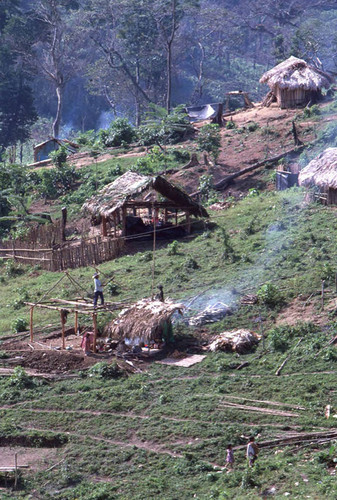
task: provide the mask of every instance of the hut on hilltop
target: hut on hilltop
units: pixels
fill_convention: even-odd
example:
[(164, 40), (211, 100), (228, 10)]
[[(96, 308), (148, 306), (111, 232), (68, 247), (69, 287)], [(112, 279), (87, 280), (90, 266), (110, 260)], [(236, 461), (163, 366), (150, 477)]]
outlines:
[(328, 148), (309, 163), (299, 174), (299, 185), (311, 188), (316, 187), (318, 191), (318, 196), (328, 204), (337, 204), (337, 148)]
[(148, 344), (154, 341), (171, 340), (172, 336), (172, 326), (171, 321), (172, 315), (176, 312), (182, 313), (183, 305), (179, 303), (174, 303), (167, 300), (163, 302), (159, 300), (142, 299), (127, 309), (122, 310), (118, 317), (108, 327), (106, 333), (115, 339), (122, 340), (127, 340), (132, 344), (139, 345), (143, 343)]
[(85, 203), (82, 208), (84, 212), (89, 213), (101, 226), (102, 236), (108, 236), (108, 227), (112, 228), (112, 235), (116, 238), (121, 228), (121, 236), (130, 236), (142, 233), (150, 235), (154, 231), (158, 231), (158, 237), (176, 237), (190, 232), (191, 226), (190, 216), (201, 217), (208, 217), (208, 213), (203, 206), (192, 200), (190, 196), (161, 176), (152, 177), (141, 175), (134, 172), (128, 171), (113, 182), (104, 187), (100, 192)]
[(292, 56), (268, 71), (261, 77), (260, 82), (268, 84), (271, 90), (264, 102), (267, 107), (273, 100), (278, 102), (281, 109), (288, 108), (293, 108), (306, 106), (309, 102), (314, 103), (321, 99), (322, 95), (322, 88), (327, 88), (332, 84), (334, 80), (332, 76), (310, 65), (304, 60)]

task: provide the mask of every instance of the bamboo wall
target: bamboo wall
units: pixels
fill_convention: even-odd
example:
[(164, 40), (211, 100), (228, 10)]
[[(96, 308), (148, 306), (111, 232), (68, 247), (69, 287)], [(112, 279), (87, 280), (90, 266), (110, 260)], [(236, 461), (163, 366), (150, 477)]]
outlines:
[(307, 91), (300, 88), (297, 88), (293, 90), (284, 89), (280, 90), (277, 86), (274, 92), (276, 96), (279, 105), (281, 109), (294, 108), (307, 105), (311, 99), (317, 98), (317, 92)]
[(12, 258), (19, 263), (31, 265), (37, 265), (46, 270), (53, 271), (58, 271), (86, 266), (94, 264), (99, 264), (106, 261), (114, 259), (122, 254), (124, 247), (124, 239), (120, 238), (103, 238), (99, 236), (94, 238), (66, 242), (61, 245), (56, 245), (52, 247), (43, 247), (36, 244), (18, 240), (6, 241), (0, 243), (0, 258)]

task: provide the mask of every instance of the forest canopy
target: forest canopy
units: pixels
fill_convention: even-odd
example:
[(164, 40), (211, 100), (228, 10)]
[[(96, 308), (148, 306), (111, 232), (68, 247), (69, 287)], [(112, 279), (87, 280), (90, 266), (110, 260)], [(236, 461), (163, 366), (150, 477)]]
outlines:
[(268, 90), (257, 82), (263, 72), (291, 55), (302, 58), (325, 71), (336, 71), (337, 36), (337, 11), (334, 0), (296, 0), (292, 2), (281, 0), (170, 0), (5, 0), (0, 3), (0, 57), (2, 77), (0, 88), (0, 141), (2, 153), (6, 147), (26, 140), (35, 121), (39, 136), (63, 136), (71, 130), (82, 131), (108, 126), (112, 119), (123, 117), (139, 126), (153, 104), (166, 108), (168, 112), (179, 104), (195, 105), (211, 102), (223, 102), (227, 91), (240, 90), (249, 91), (252, 99), (260, 99)]

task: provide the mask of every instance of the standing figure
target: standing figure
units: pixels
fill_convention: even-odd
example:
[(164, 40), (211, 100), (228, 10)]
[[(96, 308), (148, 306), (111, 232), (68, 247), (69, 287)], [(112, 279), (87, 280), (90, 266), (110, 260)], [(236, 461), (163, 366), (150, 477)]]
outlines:
[(100, 297), (101, 303), (101, 305), (105, 305), (104, 304), (103, 287), (101, 282), (99, 278), (99, 273), (95, 273), (93, 276), (94, 280), (94, 299), (93, 304), (95, 308), (97, 305), (98, 297)]
[(247, 456), (249, 467), (253, 467), (254, 463), (258, 457), (259, 449), (256, 443), (255, 444), (255, 439), (253, 436), (249, 438), (249, 441), (247, 445)]
[(90, 353), (92, 347), (93, 341), (92, 336), (93, 338), (93, 334), (89, 332), (85, 332), (82, 338), (81, 344), (81, 348), (83, 349), (85, 356), (88, 356)]
[(231, 471), (234, 467), (234, 463), (235, 461), (232, 446), (233, 445), (229, 444), (228, 443), (226, 453), (227, 451), (225, 467), (226, 468), (228, 467)]

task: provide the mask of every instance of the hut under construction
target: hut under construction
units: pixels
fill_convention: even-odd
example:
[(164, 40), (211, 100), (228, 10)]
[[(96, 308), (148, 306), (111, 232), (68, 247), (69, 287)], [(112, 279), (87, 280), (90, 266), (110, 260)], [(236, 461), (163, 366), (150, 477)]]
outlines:
[(328, 148), (321, 153), (308, 164), (299, 174), (299, 185), (311, 188), (316, 188), (316, 196), (327, 204), (337, 204), (337, 148)]
[(159, 300), (143, 299), (128, 308), (121, 311), (118, 317), (107, 327), (107, 334), (117, 340), (127, 340), (131, 345), (151, 344), (151, 342), (159, 342), (172, 340), (172, 326), (171, 321), (172, 315), (176, 312), (182, 313), (184, 306), (179, 303), (173, 303), (167, 299), (163, 302)]
[(151, 177), (128, 171), (113, 182), (104, 187), (100, 192), (85, 203), (82, 208), (85, 213), (89, 213), (94, 224), (101, 224), (101, 232), (102, 236), (122, 237), (127, 236), (133, 236), (142, 234), (145, 239), (156, 231), (158, 237), (176, 237), (181, 236), (191, 231), (191, 216), (200, 217), (208, 217), (208, 213), (203, 206), (191, 199), (189, 195), (169, 182), (162, 176)]
[(332, 84), (334, 80), (332, 76), (310, 65), (304, 60), (292, 56), (287, 59), (262, 75), (259, 83), (266, 83), (271, 89), (265, 99), (263, 104), (267, 106), (276, 101), (281, 109), (303, 107), (311, 102), (313, 104), (322, 98), (322, 89), (327, 88)]

